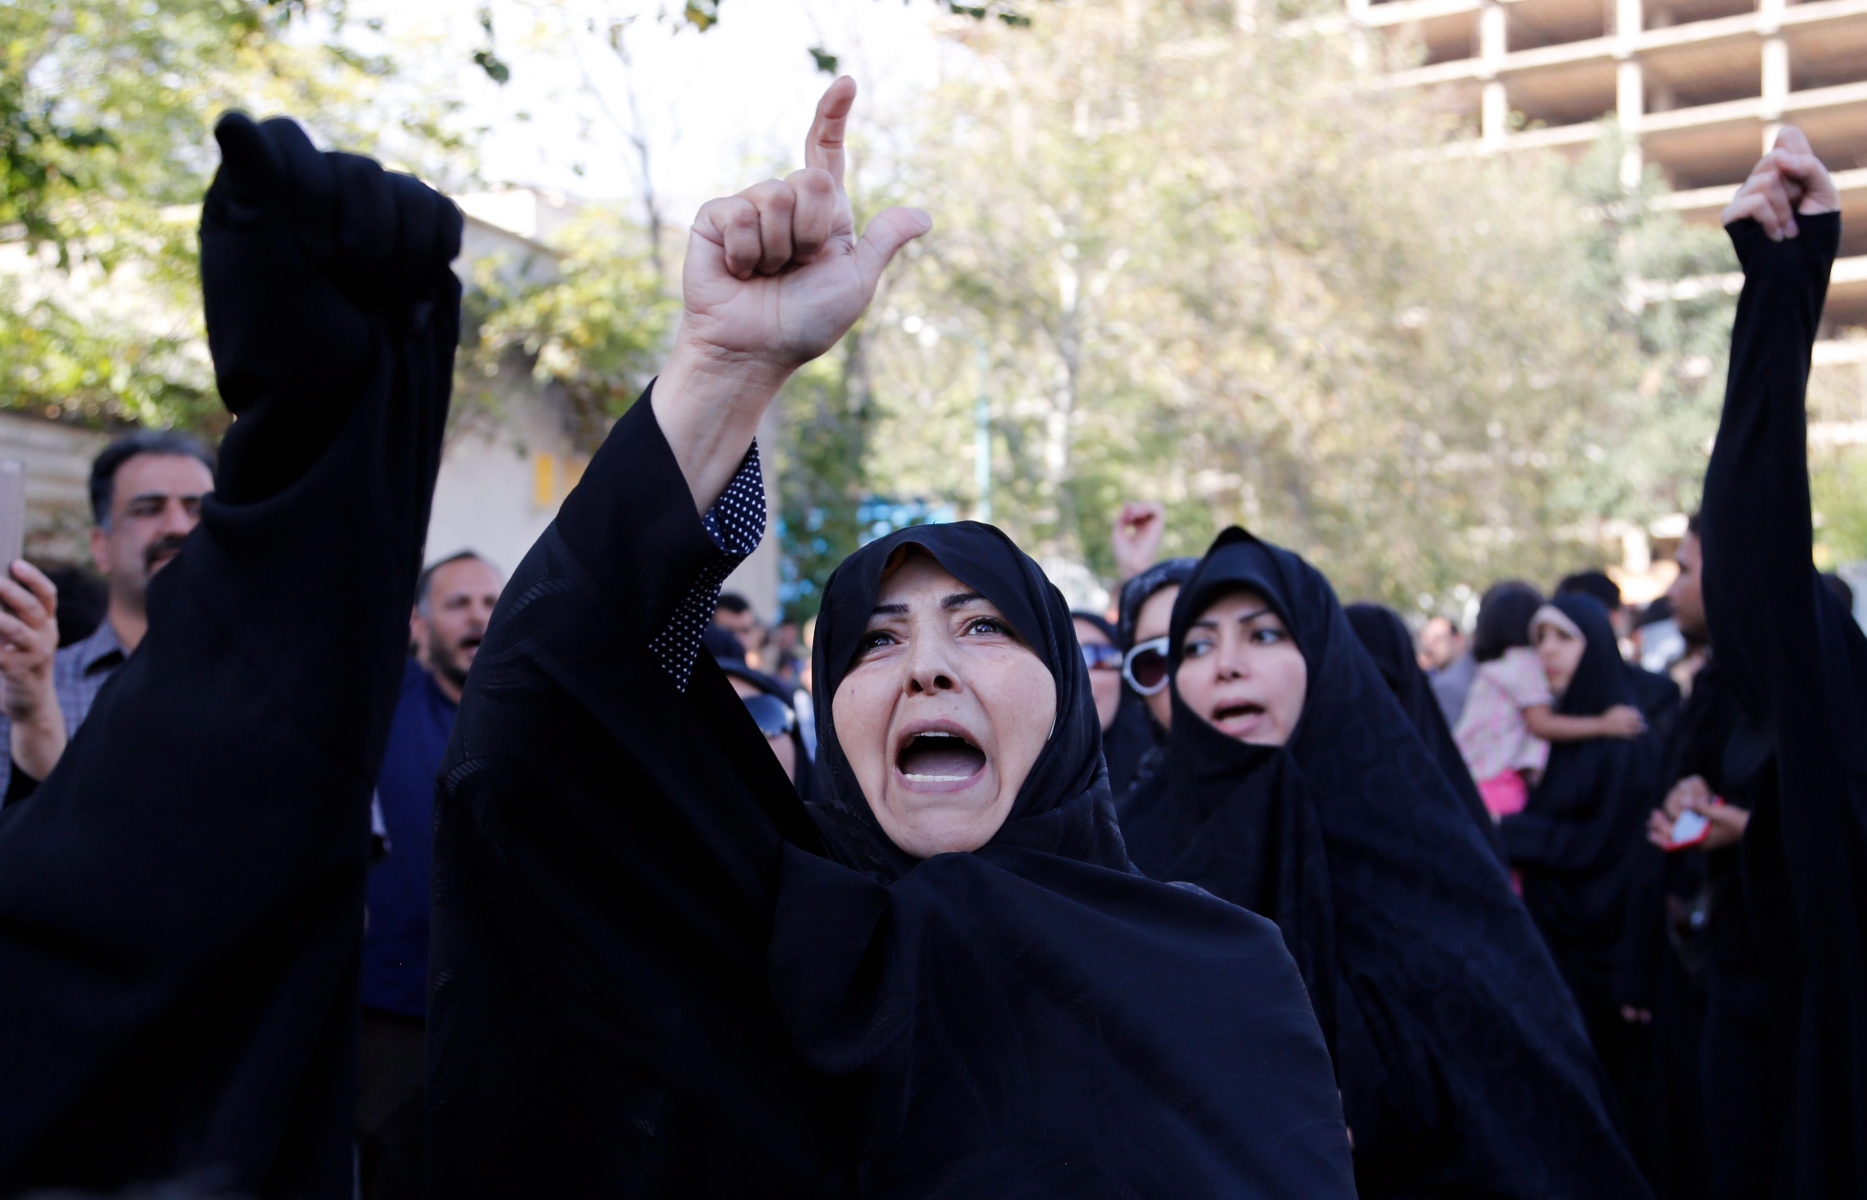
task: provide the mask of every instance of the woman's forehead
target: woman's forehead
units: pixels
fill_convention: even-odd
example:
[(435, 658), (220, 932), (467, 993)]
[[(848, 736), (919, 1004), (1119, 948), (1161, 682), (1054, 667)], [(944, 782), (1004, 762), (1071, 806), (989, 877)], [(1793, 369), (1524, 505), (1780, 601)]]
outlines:
[(1246, 585), (1229, 590), (1214, 598), (1195, 619), (1211, 619), (1243, 616), (1249, 612), (1259, 611), (1272, 616), (1276, 616), (1275, 610), (1260, 592)]
[(910, 546), (893, 556), (884, 573), (876, 598), (877, 607), (919, 602), (939, 603), (955, 595), (975, 594), (973, 589), (956, 578), (931, 555), (917, 547)]

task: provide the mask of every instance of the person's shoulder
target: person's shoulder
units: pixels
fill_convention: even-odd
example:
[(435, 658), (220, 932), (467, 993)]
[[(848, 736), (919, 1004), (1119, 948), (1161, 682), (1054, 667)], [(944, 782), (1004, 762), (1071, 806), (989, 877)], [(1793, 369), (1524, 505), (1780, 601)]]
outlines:
[(115, 657), (110, 666), (118, 665), (128, 656), (107, 617), (90, 634), (56, 650), (54, 659), (54, 671), (57, 676), (75, 678), (84, 674), (94, 665)]
[(421, 690), (424, 685), (431, 682), (430, 671), (411, 654), (405, 661), (403, 676), (399, 690), (402, 697), (406, 697)]

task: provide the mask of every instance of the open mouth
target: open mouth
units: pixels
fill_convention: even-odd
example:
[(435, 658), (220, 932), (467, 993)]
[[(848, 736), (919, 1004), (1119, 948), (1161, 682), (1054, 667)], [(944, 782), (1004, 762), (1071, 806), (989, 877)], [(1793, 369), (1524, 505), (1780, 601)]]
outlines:
[(1222, 728), (1253, 727), (1266, 713), (1262, 705), (1246, 701), (1234, 701), (1220, 703), (1212, 711), (1212, 721), (1214, 725)]
[(470, 653), (477, 650), (483, 639), (481, 635), (469, 635), (461, 639), (459, 645), (461, 650)]
[(921, 784), (946, 784), (961, 783), (978, 775), (984, 768), (988, 757), (964, 735), (944, 730), (925, 730), (910, 736), (897, 755), (897, 768), (908, 781)]

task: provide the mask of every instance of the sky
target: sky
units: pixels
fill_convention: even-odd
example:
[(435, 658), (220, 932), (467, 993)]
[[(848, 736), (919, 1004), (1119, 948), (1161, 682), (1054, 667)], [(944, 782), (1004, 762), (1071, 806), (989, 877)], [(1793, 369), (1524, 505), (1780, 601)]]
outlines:
[[(863, 115), (903, 110), (916, 91), (937, 82), (956, 54), (936, 32), (947, 18), (926, 0), (722, 0), (720, 23), (703, 33), (661, 14), (679, 0), (496, 0), (485, 9), (493, 21), (492, 47), (511, 70), (510, 82), (497, 86), (470, 59), (487, 41), (474, 7), (459, 0), (351, 0), (351, 31), (361, 47), (395, 53), (412, 85), (443, 88), (465, 100), (457, 124), (482, 128), (480, 178), (489, 185), (518, 184), (595, 200), (640, 198), (639, 159), (628, 139), (638, 127), (646, 137), (654, 185), (669, 223), (683, 227), (704, 200), (742, 188), (772, 172), (796, 169), (814, 104), (830, 79), (812, 61), (812, 46), (834, 53), (862, 88), (853, 130), (860, 135)], [(629, 68), (609, 47), (603, 32), (616, 18), (624, 19)]]

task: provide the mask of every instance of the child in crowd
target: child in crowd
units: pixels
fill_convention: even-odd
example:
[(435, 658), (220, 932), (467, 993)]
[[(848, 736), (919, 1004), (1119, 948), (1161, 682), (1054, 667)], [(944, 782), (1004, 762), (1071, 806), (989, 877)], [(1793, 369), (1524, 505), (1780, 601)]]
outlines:
[(1545, 668), (1531, 642), (1533, 621), (1544, 602), (1538, 590), (1524, 582), (1505, 582), (1490, 588), (1481, 602), (1471, 649), (1479, 667), (1453, 735), (1494, 820), (1523, 810), (1531, 785), (1546, 767), (1550, 741), (1572, 742), (1604, 737), (1637, 737), (1646, 726), (1637, 709), (1619, 705), (1596, 717), (1561, 716), (1552, 711), (1555, 700)]

